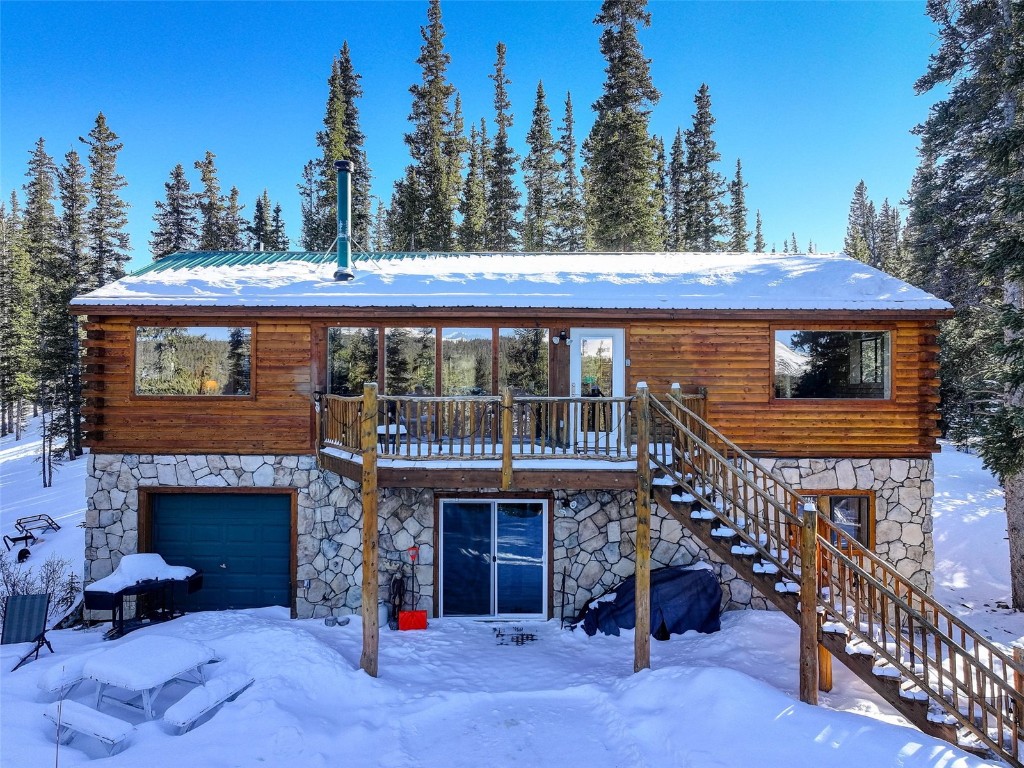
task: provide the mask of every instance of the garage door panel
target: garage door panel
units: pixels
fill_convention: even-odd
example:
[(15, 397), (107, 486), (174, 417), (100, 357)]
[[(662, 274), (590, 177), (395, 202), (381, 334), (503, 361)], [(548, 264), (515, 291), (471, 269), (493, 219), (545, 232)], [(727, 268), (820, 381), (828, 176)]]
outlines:
[(287, 494), (155, 494), (152, 498), (152, 548), (172, 564), (189, 566), (204, 570), (204, 588), (189, 598), (187, 610), (210, 610), (230, 608), (247, 608), (290, 604), (291, 532), (291, 497)]

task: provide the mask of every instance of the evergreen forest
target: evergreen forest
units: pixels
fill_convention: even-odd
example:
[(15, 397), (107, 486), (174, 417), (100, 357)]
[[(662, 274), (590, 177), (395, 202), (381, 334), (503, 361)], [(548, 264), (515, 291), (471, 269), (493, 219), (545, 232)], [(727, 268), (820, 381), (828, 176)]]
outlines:
[[(595, 0), (595, 42), (606, 64), (600, 96), (582, 107), (572, 94), (549, 94), (538, 81), (532, 105), (512, 104), (506, 43), (496, 40), (492, 71), (493, 111), (469, 116), (447, 73), (451, 64), (440, 0), (427, 0), (404, 140), (408, 163), (385, 201), (371, 195), (372, 167), (359, 117), (366, 100), (356, 52), (346, 40), (326, 67), (324, 121), (309, 128), (318, 152), (294, 173), (302, 218), (293, 244), (279, 202), (266, 188), (247, 200), (236, 186), (221, 180), (213, 150), (198, 158), (180, 158), (169, 170), (147, 245), (155, 261), (182, 250), (331, 250), (336, 238), (334, 160), (353, 160), (353, 241), (361, 251), (747, 251), (814, 252), (814, 242), (801, 243), (794, 232), (778, 246), (765, 240), (761, 213), (749, 199), (738, 147), (722, 148), (716, 140), (711, 85), (703, 82), (694, 94), (692, 120), (667, 137), (652, 134), (649, 117), (661, 97), (640, 37), (656, 21), (644, 0)], [(936, 27), (938, 44), (915, 89), (938, 98), (921, 125), (907, 126), (918, 138), (919, 166), (904, 200), (873, 201), (863, 180), (852, 191), (844, 251), (951, 302), (956, 314), (942, 325), (940, 364), (943, 436), (979, 451), (1006, 489), (1016, 608), (1024, 609), (1024, 8), (1015, 0), (930, 0), (926, 8)], [(41, 137), (28, 149), (24, 183), (0, 208), (0, 433), (20, 436), (29, 416), (43, 416), (42, 479), (48, 485), (56, 464), (81, 457), (82, 325), (66, 310), (70, 299), (122, 277), (133, 250), (127, 231), (126, 178), (117, 170), (123, 140), (100, 111), (92, 127), (59, 159), (47, 147), (66, 145), (70, 136)], [(152, 386), (245, 393), (246, 339), (196, 341), (194, 337), (146, 339), (144, 362), (158, 372)], [(435, 342), (420, 329), (390, 329), (383, 340), (396, 394), (435, 380), (424, 367)], [(452, 386), (462, 392), (484, 387), (473, 340), (446, 341)], [(340, 348), (331, 373), (341, 383), (371, 375), (377, 363), (362, 352), (378, 342), (356, 333)], [(523, 354), (514, 354), (523, 381), (542, 374), (527, 358), (535, 340), (521, 339)], [(590, 109), (594, 121), (587, 135), (578, 135), (574, 110)]]

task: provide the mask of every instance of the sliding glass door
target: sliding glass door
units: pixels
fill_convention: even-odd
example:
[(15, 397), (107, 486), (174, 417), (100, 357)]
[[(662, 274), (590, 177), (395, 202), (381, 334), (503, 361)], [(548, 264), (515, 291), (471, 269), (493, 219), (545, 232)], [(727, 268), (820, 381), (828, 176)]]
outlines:
[(539, 500), (443, 500), (440, 509), (441, 562), (441, 616), (498, 616), (547, 617), (547, 502)]

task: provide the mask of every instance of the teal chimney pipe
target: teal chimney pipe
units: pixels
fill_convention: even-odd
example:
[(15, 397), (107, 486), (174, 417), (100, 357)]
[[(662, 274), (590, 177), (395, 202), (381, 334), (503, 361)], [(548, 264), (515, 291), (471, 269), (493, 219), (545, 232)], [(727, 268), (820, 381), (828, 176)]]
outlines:
[(334, 280), (347, 282), (355, 279), (351, 269), (351, 176), (353, 168), (353, 162), (346, 160), (337, 160), (333, 163), (337, 173), (337, 269), (334, 275)]

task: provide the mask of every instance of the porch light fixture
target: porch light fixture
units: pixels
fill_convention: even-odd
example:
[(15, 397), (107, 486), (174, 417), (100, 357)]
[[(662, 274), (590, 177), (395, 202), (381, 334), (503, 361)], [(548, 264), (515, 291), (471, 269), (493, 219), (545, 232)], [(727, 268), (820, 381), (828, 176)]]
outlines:
[(562, 329), (557, 335), (552, 337), (552, 343), (556, 345), (562, 342), (569, 344), (570, 342), (569, 336), (567, 330)]

